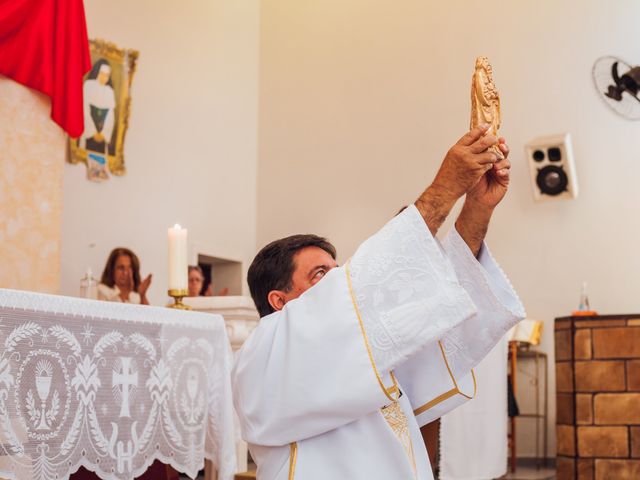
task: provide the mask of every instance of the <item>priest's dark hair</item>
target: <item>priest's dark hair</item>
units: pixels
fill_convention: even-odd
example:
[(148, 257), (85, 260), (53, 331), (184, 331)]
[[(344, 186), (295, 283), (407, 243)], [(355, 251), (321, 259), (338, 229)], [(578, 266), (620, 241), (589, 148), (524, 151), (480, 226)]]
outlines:
[(274, 241), (263, 247), (254, 259), (248, 271), (247, 280), (252, 298), (261, 317), (265, 316), (275, 311), (268, 301), (268, 294), (273, 290), (289, 291), (292, 287), (292, 276), (295, 269), (294, 257), (299, 250), (308, 247), (318, 247), (330, 254), (336, 260), (336, 249), (327, 239), (311, 234), (298, 234)]
[(122, 255), (130, 256), (134, 286), (134, 291), (136, 291), (137, 293), (140, 282), (140, 263), (138, 258), (134, 252), (127, 248), (119, 247), (112, 250), (108, 258), (103, 271), (101, 279), (101, 283), (106, 285), (111, 288), (113, 288), (115, 284), (115, 266), (118, 258)]

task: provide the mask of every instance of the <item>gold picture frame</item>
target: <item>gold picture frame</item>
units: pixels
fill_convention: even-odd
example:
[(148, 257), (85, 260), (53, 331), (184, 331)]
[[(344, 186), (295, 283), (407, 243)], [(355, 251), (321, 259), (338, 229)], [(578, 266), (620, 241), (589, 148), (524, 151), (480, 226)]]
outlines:
[(87, 164), (87, 173), (90, 180), (98, 181), (107, 180), (109, 173), (120, 176), (126, 173), (124, 158), (124, 140), (128, 126), (131, 103), (130, 91), (139, 51), (119, 48), (113, 43), (100, 39), (89, 40), (92, 69), (85, 77), (83, 86), (85, 130), (79, 138), (69, 138), (69, 150), (68, 161), (73, 164), (82, 163)]

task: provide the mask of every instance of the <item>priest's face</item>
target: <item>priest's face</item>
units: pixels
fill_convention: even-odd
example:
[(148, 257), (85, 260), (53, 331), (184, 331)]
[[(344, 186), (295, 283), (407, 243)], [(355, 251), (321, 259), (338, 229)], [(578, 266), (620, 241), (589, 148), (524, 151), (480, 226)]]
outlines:
[(337, 264), (330, 254), (321, 248), (313, 246), (309, 246), (301, 249), (294, 255), (294, 270), (292, 276), (291, 287), (288, 291), (278, 290), (274, 290), (270, 292), (268, 297), (271, 305), (275, 310), (281, 310), (288, 301), (297, 298), (323, 278), (329, 270), (335, 268)]

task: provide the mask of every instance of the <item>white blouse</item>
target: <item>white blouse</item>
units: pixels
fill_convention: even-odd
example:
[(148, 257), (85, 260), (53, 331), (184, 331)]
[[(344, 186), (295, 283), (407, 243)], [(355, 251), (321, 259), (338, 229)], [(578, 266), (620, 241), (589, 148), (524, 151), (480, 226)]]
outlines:
[(115, 302), (121, 302), (135, 304), (141, 304), (141, 297), (137, 292), (131, 291), (129, 295), (128, 299), (123, 301), (120, 296), (120, 292), (119, 288), (115, 285), (111, 288), (101, 282), (98, 286), (98, 300), (101, 300)]

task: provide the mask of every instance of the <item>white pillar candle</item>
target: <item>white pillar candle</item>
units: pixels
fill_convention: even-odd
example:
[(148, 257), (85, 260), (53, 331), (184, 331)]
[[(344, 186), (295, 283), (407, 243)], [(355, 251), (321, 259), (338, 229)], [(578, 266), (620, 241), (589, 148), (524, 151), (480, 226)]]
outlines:
[(168, 229), (169, 261), (169, 290), (187, 290), (188, 286), (187, 261), (187, 230), (177, 224), (173, 227)]

